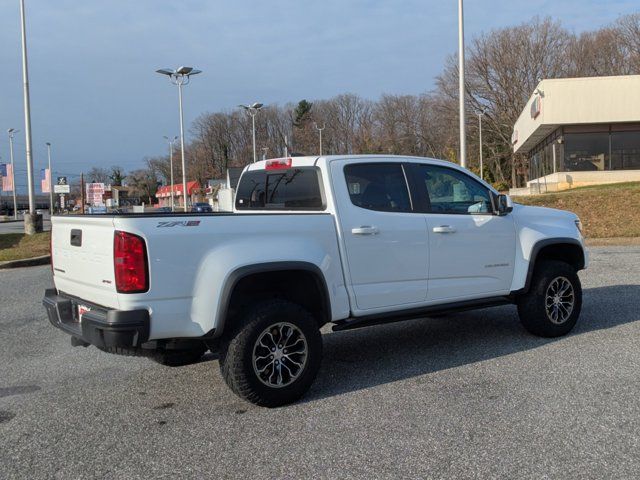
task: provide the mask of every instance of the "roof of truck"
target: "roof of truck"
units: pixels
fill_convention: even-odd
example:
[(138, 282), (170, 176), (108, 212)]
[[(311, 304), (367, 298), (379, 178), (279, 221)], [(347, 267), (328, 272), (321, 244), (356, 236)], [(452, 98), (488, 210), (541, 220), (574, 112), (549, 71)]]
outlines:
[(271, 162), (289, 162), (281, 167), (274, 167), (274, 169), (296, 167), (315, 166), (323, 162), (327, 164), (335, 161), (344, 160), (365, 159), (372, 162), (406, 161), (421, 162), (427, 162), (431, 164), (455, 169), (463, 171), (485, 185), (493, 191), (498, 192), (489, 183), (481, 179), (471, 171), (466, 169), (455, 163), (448, 161), (425, 157), (376, 154), (360, 154), (356, 155), (339, 155), (317, 156), (304, 156), (277, 158), (262, 160), (248, 165), (243, 171), (265, 170), (269, 168), (268, 164)]
[(444, 166), (452, 166), (460, 168), (458, 165), (448, 161), (424, 157), (395, 155), (373, 154), (358, 154), (356, 155), (335, 155), (313, 156), (300, 156), (276, 158), (262, 160), (252, 164), (248, 165), (247, 170), (258, 170), (265, 169), (268, 163), (277, 160), (292, 160), (292, 166), (311, 166), (316, 165), (320, 162), (324, 162), (329, 163), (340, 160), (355, 159), (365, 159), (373, 161), (406, 160), (419, 161), (427, 161), (433, 164), (440, 164)]

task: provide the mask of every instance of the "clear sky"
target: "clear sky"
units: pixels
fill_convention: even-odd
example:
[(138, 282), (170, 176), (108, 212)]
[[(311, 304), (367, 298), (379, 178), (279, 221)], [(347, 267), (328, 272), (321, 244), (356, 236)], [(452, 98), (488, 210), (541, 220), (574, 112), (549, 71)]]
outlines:
[[(142, 166), (142, 158), (165, 153), (166, 147), (162, 135), (178, 135), (177, 90), (165, 78), (153, 72), (158, 68), (188, 65), (204, 70), (185, 90), (185, 119), (188, 124), (202, 112), (233, 109), (238, 103), (260, 101), (268, 104), (329, 97), (349, 91), (374, 100), (382, 93), (421, 93), (432, 89), (445, 57), (457, 49), (457, 0), (296, 0), (26, 0), (27, 11), (34, 154), (36, 172), (46, 164), (46, 141), (53, 143), (54, 172), (73, 174), (98, 166), (120, 165), (129, 170)], [(536, 15), (554, 17), (575, 32), (601, 27), (623, 14), (640, 10), (637, 0), (467, 0), (465, 4), (467, 38), (483, 31), (524, 22)], [(0, 137), (0, 162), (9, 161), (6, 128), (13, 127), (22, 130), (16, 139), (17, 175), (25, 171), (20, 46), (19, 0), (1, 0), (0, 5)]]

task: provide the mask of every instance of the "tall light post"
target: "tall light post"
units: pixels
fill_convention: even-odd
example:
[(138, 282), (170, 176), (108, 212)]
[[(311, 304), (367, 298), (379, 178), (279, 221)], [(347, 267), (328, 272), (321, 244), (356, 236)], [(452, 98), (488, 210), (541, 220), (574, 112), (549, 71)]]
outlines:
[(467, 165), (466, 154), (466, 140), (465, 117), (465, 97), (464, 93), (465, 87), (465, 58), (464, 35), (464, 25), (463, 0), (458, 1), (459, 6), (458, 11), (459, 49), (458, 53), (459, 61), (459, 111), (460, 157), (460, 165), (465, 169)]
[(479, 153), (480, 171), (480, 175), (481, 179), (484, 179), (483, 172), (483, 151), (482, 128), (482, 121), (483, 117), (486, 112), (486, 107), (480, 112), (478, 113), (479, 129)]
[(9, 128), (7, 132), (8, 133), (10, 150), (10, 156), (12, 171), (12, 186), (14, 213), (14, 219), (17, 220), (17, 203), (16, 194), (15, 171), (14, 158), (13, 139), (15, 134), (19, 132), (19, 131), (13, 128)]
[(237, 105), (241, 108), (243, 108), (252, 119), (252, 127), (253, 149), (253, 160), (254, 164), (257, 160), (256, 149), (256, 137), (255, 118), (259, 110), (264, 106), (262, 103), (255, 102), (250, 105)]
[(174, 144), (178, 139), (177, 135), (170, 139), (168, 136), (163, 136), (167, 141), (169, 145), (170, 161), (170, 168), (171, 202), (171, 210), (173, 213), (175, 208), (174, 205), (174, 179), (173, 158), (173, 154)]
[(326, 124), (324, 122), (322, 126), (323, 127), (319, 127), (317, 123), (314, 123), (316, 130), (318, 130), (319, 134), (319, 155), (322, 156), (322, 133), (325, 128), (326, 128)]
[(197, 74), (201, 73), (201, 70), (198, 70), (191, 67), (182, 66), (175, 70), (167, 69), (160, 69), (155, 72), (168, 76), (172, 84), (178, 86), (179, 98), (180, 139), (181, 149), (182, 172), (182, 176), (184, 203), (184, 211), (187, 212), (187, 187), (186, 176), (185, 153), (184, 147), (185, 143), (184, 138), (183, 100), (182, 87), (190, 82), (190, 77)]
[(53, 194), (52, 181), (51, 158), (51, 144), (50, 142), (46, 142), (48, 158), (49, 181), (49, 186), (50, 208), (49, 212), (50, 216), (53, 215)]
[(26, 160), (27, 164), (27, 180), (29, 203), (29, 215), (25, 219), (25, 233), (30, 234), (36, 233), (38, 229), (38, 223), (35, 217), (36, 216), (34, 192), (33, 167), (31, 129), (30, 103), (28, 73), (26, 29), (25, 11), (24, 0), (20, 0), (21, 30), (22, 56), (23, 84), (23, 97), (24, 105), (25, 127)]

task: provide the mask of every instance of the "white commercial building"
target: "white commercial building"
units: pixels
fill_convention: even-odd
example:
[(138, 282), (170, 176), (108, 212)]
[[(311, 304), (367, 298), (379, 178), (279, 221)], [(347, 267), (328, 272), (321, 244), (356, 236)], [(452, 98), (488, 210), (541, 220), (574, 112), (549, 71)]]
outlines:
[(555, 79), (541, 80), (515, 124), (512, 139), (514, 152), (526, 155), (529, 160), (529, 181), (526, 188), (513, 189), (512, 194), (524, 194), (563, 190), (579, 186), (630, 181), (640, 181), (640, 75)]

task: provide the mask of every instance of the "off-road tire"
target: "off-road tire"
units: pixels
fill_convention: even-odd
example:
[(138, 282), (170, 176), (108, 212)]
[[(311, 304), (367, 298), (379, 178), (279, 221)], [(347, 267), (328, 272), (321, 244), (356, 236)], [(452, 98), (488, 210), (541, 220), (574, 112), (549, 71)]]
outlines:
[[(535, 268), (530, 287), (527, 293), (520, 295), (517, 300), (518, 313), (522, 324), (526, 330), (535, 335), (548, 338), (566, 335), (573, 329), (579, 317), (582, 303), (582, 290), (580, 281), (574, 268), (570, 265), (561, 261), (543, 260)], [(573, 308), (567, 319), (561, 323), (554, 323), (548, 315), (546, 306), (548, 289), (553, 281), (558, 278), (567, 279), (573, 289)]]
[[(240, 397), (259, 406), (276, 407), (292, 403), (299, 399), (308, 391), (316, 376), (320, 366), (322, 354), (322, 340), (317, 321), (312, 314), (299, 305), (282, 299), (276, 299), (261, 302), (247, 309), (244, 313), (233, 319), (233, 324), (223, 337), (220, 350), (219, 361), (221, 373), (229, 388)], [(277, 388), (269, 386), (262, 382), (255, 371), (253, 362), (254, 348), (259, 337), (270, 327), (283, 322), (286, 322), (295, 326), (304, 335), (307, 347), (307, 355), (306, 362), (298, 377), (289, 385)]]

